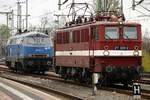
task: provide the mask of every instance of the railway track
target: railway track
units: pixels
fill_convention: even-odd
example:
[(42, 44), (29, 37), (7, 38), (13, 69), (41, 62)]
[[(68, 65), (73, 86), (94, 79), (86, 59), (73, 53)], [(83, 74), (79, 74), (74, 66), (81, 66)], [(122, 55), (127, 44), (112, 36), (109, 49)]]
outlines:
[[(58, 76), (52, 75), (53, 74), (41, 75), (29, 74), (25, 76), (31, 76), (33, 77), (48, 80), (46, 79), (51, 80), (53, 80), (61, 82), (66, 83), (77, 85), (91, 88), (93, 86), (89, 85), (86, 85), (81, 83), (77, 83), (72, 81), (67, 81), (63, 79)], [(46, 91), (51, 91), (57, 94), (64, 95), (64, 96), (68, 96), (70, 98), (77, 99), (81, 100), (79, 99), (84, 99), (79, 97), (78, 97), (71, 95), (69, 95), (61, 91), (60, 93), (59, 91), (52, 89), (53, 90), (49, 90), (49, 88), (42, 86), (35, 85), (30, 83), (18, 80), (17, 79), (17, 78), (14, 79), (12, 78), (4, 76), (6, 77), (1, 76), (4, 78), (10, 79), (11, 80), (16, 81), (20, 83), (28, 85), (32, 87), (33, 87)], [(98, 90), (104, 90), (113, 92), (114, 91), (117, 93), (126, 94), (132, 96), (132, 89), (131, 87), (127, 89), (117, 88), (119, 87), (112, 87), (114, 88), (110, 87), (105, 87), (101, 86), (103, 87), (98, 87)], [(142, 95), (141, 93), (142, 98), (146, 99), (150, 99), (150, 90), (148, 90), (142, 89), (141, 92), (142, 90)], [(5, 73), (9, 74), (7, 73), (13, 73), (8, 70), (9, 71)], [(24, 76), (23, 74), (19, 74), (19, 76)], [(140, 82), (145, 82), (141, 80)], [(3, 68), (5, 71), (7, 70)], [(14, 72), (13, 74), (15, 74)]]
[(150, 78), (150, 72), (145, 72), (144, 74), (143, 72), (143, 77), (148, 78)]
[(5, 65), (0, 64), (0, 72), (5, 72), (9, 71), (8, 67), (4, 66)]
[(140, 83), (150, 85), (150, 80), (145, 80), (141, 79), (143, 80), (139, 80), (136, 82)]
[(45, 92), (50, 93), (56, 94), (62, 97), (73, 100), (80, 100), (84, 99), (77, 96), (73, 95), (69, 93), (64, 93), (66, 92), (61, 91), (51, 88), (41, 85), (34, 84), (29, 82), (18, 80), (17, 78), (7, 77), (9, 76), (4, 76), (0, 75), (0, 77), (14, 81), (28, 86), (32, 87)]
[[(38, 89), (42, 91), (44, 91), (48, 93), (51, 93), (59, 95), (65, 97), (63, 98), (67, 98), (73, 100), (82, 100), (82, 98), (76, 96), (68, 93), (66, 93), (62, 91), (57, 90), (52, 88), (47, 88), (49, 87), (39, 85), (24, 81), (18, 80), (18, 78), (15, 78), (15, 76), (19, 74), (19, 76), (24, 76), (24, 74), (20, 74), (20, 73), (17, 74), (9, 70), (7, 69), (9, 68), (4, 67), (0, 67), (0, 73), (1, 71), (0, 77), (8, 79), (22, 84), (32, 87)], [(37, 78), (46, 79), (51, 79), (53, 80), (56, 79), (54, 80), (61, 79), (55, 76), (51, 76), (51, 78), (45, 75), (40, 75), (28, 74), (25, 76), (39, 77)], [(11, 74), (12, 77), (14, 75), (14, 78), (7, 76), (3, 76), (2, 73), (9, 74)]]
[(0, 65), (5, 65), (5, 58), (0, 58)]

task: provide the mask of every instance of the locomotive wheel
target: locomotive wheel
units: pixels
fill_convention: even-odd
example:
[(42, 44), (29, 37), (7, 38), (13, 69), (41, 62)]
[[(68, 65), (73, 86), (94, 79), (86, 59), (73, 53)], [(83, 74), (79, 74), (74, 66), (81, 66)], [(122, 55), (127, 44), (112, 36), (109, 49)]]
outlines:
[(59, 67), (55, 67), (55, 70), (56, 74), (59, 74), (60, 68)]
[(67, 76), (68, 75), (65, 74), (61, 75), (64, 80), (67, 80)]
[(111, 86), (112, 85), (111, 81), (107, 76), (106, 74), (105, 77), (102, 79), (102, 83), (101, 84), (107, 87), (107, 86)]
[(27, 65), (26, 67), (25, 65), (24, 70), (25, 73), (30, 73), (30, 71)]
[(76, 74), (73, 75), (73, 80), (76, 81), (78, 81), (78, 75)]
[(110, 80), (108, 77), (107, 82), (107, 86), (111, 86), (112, 84), (111, 78)]
[(92, 82), (92, 74), (88, 71), (86, 71), (83, 78), (84, 78), (84, 82), (87, 84), (91, 84)]
[(15, 64), (17, 74), (18, 73), (21, 71), (21, 67), (19, 63), (17, 61)]
[(43, 71), (42, 74), (45, 75), (45, 71)]
[(19, 70), (22, 74), (23, 72), (23, 67), (21, 63), (18, 63), (17, 65), (19, 68)]
[(45, 75), (45, 71), (38, 71), (38, 74)]
[(11, 63), (8, 61), (4, 62), (7, 64), (5, 65), (9, 67), (7, 68), (11, 68)]
[(63, 79), (66, 80), (67, 80), (67, 68), (61, 68), (60, 70), (60, 74)]
[(10, 70), (11, 68), (13, 72), (16, 72), (16, 69), (14, 65), (14, 62), (10, 62)]
[(85, 79), (85, 83), (88, 85), (92, 83), (92, 77), (88, 77)]
[(14, 67), (15, 66), (16, 73), (18, 73), (19, 69), (18, 63), (15, 63)]
[(128, 88), (128, 82), (127, 81), (123, 81), (123, 86), (124, 88)]
[(83, 83), (84, 83), (84, 78), (82, 77), (82, 73), (81, 69), (78, 69), (77, 72), (77, 77), (76, 77), (78, 81), (78, 82)]

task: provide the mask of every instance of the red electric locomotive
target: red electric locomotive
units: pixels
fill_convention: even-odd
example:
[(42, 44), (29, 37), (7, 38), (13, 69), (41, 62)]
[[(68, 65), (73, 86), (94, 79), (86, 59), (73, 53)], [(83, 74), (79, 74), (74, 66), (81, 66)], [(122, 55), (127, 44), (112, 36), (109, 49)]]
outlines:
[(127, 85), (132, 82), (132, 80), (138, 79), (142, 70), (142, 65), (141, 36), (141, 25), (137, 23), (121, 21), (117, 20), (113, 18), (109, 15), (110, 16), (97, 16), (94, 21), (89, 22), (85, 22), (79, 21), (79, 23), (73, 24), (64, 28), (61, 28), (56, 31), (55, 42), (55, 67), (56, 73), (60, 74), (63, 78), (67, 79), (69, 78), (70, 79), (79, 80), (83, 82), (91, 83), (92, 79), (92, 73), (94, 77), (94, 78), (98, 80), (95, 81), (102, 82), (113, 83), (120, 82), (124, 84), (125, 85)]

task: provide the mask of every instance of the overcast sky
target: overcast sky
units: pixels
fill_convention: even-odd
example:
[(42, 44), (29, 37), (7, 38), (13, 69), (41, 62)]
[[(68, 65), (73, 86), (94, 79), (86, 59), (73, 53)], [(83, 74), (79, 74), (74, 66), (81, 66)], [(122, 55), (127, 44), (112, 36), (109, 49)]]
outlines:
[[(29, 15), (30, 13), (29, 21), (29, 25), (35, 25), (40, 24), (40, 19), (45, 16), (48, 15), (50, 20), (54, 18), (53, 17), (52, 15), (55, 13), (57, 13), (58, 9), (58, 0), (28, 0), (29, 2)], [(124, 12), (127, 19), (128, 20), (132, 20), (132, 21), (134, 20), (140, 22), (143, 26), (143, 30), (146, 30), (144, 29), (150, 27), (150, 18), (148, 17), (138, 17), (136, 16), (143, 15), (142, 13), (149, 15), (150, 15), (150, 12), (147, 11), (143, 8), (139, 6), (138, 6), (135, 8), (139, 11), (133, 11), (131, 7), (132, 5), (132, 0), (123, 0), (124, 4)], [(9, 11), (9, 9), (13, 9), (16, 15), (17, 6), (17, 2), (18, 0), (0, 0), (1, 4), (0, 2), (0, 10), (1, 12), (5, 11)], [(145, 0), (142, 5), (147, 8), (150, 8), (150, 0)], [(4, 23), (4, 24), (6, 23), (6, 19), (5, 15), (0, 15), (0, 24)], [(25, 14), (25, 3), (22, 3), (22, 14)], [(82, 0), (82, 2), (85, 2), (92, 3), (93, 0)], [(23, 2), (27, 0), (19, 0), (22, 1)], [(74, 0), (76, 1), (80, 1), (81, 3), (81, 0)], [(64, 0), (62, 0), (63, 3)], [(135, 0), (138, 1), (140, 0)]]

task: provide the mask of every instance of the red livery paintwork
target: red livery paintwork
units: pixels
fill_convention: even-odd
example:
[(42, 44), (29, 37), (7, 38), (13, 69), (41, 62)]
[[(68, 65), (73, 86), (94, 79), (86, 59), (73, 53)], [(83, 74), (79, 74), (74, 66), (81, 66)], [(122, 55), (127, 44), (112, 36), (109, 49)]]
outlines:
[[(132, 82), (130, 81), (139, 77), (140, 71), (142, 68), (142, 64), (141, 60), (142, 56), (141, 45), (142, 41), (141, 40), (141, 25), (137, 23), (127, 22), (109, 22), (95, 21), (97, 22), (87, 23), (83, 23), (76, 25), (72, 25), (72, 26), (59, 29), (56, 31), (55, 42), (55, 68), (57, 73), (61, 74), (65, 78), (78, 75), (77, 77), (81, 77), (82, 79), (87, 81), (91, 75), (88, 74), (91, 73), (99, 73), (100, 75), (99, 80), (103, 79), (106, 77), (113, 82)], [(86, 78), (83, 76), (87, 76), (89, 75), (88, 79), (84, 79)], [(126, 73), (124, 74), (122, 76), (122, 73)], [(131, 76), (129, 75), (133, 75), (133, 77)], [(118, 76), (116, 77), (113, 76)]]

